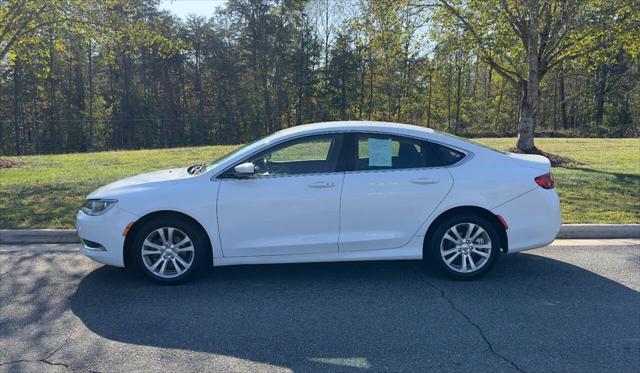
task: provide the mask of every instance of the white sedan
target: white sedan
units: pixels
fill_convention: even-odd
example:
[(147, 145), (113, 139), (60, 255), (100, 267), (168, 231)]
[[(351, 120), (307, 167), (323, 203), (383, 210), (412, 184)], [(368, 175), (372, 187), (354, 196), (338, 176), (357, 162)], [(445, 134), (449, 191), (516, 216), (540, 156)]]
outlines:
[(421, 127), (392, 123), (364, 122), (330, 122), (299, 126), (283, 130), (245, 146), (211, 163), (148, 173), (124, 179), (102, 187), (90, 194), (77, 216), (77, 229), (84, 254), (99, 262), (117, 267), (134, 266), (159, 283), (177, 283), (210, 266), (247, 264), (418, 259), (424, 259), (455, 279), (473, 279), (487, 272), (501, 253), (512, 253), (545, 246), (554, 240), (561, 225), (559, 204), (548, 159), (543, 156), (502, 153), (456, 137)]

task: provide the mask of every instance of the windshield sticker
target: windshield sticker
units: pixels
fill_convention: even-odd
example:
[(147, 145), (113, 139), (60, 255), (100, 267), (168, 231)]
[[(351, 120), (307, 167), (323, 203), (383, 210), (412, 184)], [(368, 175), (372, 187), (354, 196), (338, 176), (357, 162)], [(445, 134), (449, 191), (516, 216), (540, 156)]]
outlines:
[(392, 167), (392, 154), (391, 139), (384, 139), (368, 138), (368, 149), (369, 167)]

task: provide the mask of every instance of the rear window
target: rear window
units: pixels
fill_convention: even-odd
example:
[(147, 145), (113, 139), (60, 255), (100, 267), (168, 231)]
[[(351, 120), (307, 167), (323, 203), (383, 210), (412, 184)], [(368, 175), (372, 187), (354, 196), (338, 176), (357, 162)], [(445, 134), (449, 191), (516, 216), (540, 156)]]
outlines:
[(460, 161), (465, 157), (465, 153), (448, 147), (446, 146), (430, 142), (429, 147), (434, 156), (429, 159), (436, 160), (437, 164), (432, 164), (429, 166), (447, 166), (452, 165)]

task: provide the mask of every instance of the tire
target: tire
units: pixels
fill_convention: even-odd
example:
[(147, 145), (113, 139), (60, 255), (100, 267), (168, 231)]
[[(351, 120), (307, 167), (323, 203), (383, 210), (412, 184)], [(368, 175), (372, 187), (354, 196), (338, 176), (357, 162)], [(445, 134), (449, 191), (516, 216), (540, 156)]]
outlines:
[(481, 216), (466, 214), (449, 218), (439, 224), (434, 231), (427, 248), (427, 258), (443, 274), (455, 280), (472, 280), (480, 277), (489, 271), (495, 263), (500, 253), (500, 238), (493, 224), (487, 219)]
[(153, 281), (162, 284), (177, 284), (185, 281), (204, 269), (210, 263), (211, 249), (205, 232), (199, 227), (185, 219), (170, 217), (162, 217), (145, 222), (137, 231), (132, 243), (132, 252), (140, 271)]

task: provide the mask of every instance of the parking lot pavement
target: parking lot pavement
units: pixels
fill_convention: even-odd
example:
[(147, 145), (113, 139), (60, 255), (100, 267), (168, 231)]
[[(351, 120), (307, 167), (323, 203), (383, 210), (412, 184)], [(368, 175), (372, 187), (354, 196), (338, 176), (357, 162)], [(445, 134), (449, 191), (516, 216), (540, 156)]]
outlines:
[(222, 267), (192, 282), (178, 286), (157, 286), (130, 271), (101, 266), (82, 256), (73, 246), (0, 247), (0, 371), (159, 371), (385, 371), (507, 371), (637, 372), (640, 368), (640, 242), (636, 240), (564, 242), (542, 249), (502, 257), (492, 272), (475, 282), (455, 282), (444, 279), (413, 261), (275, 265)]

